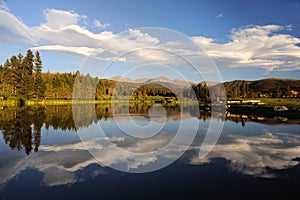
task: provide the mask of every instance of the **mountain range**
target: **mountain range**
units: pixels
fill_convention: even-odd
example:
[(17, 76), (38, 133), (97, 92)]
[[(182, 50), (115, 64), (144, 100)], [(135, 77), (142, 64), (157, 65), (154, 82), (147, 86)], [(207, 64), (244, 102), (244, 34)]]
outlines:
[[(236, 80), (224, 82), (225, 89), (226, 88), (234, 88), (241, 87), (242, 84), (245, 84), (248, 89), (252, 89), (254, 91), (266, 91), (275, 90), (278, 88), (282, 90), (286, 90), (289, 86), (290, 88), (295, 90), (300, 91), (300, 80), (291, 79), (273, 78), (266, 78), (268, 79), (255, 80), (251, 81), (247, 80)], [(205, 83), (209, 86), (215, 86), (220, 84), (221, 83), (209, 81), (203, 81), (196, 84), (192, 82), (178, 79), (171, 80), (167, 78), (162, 76), (154, 78), (145, 78), (133, 80), (132, 79), (119, 76), (115, 76), (109, 79), (112, 80), (121, 82), (145, 84), (160, 84), (171, 87), (187, 88), (193, 85), (201, 84), (204, 85)]]

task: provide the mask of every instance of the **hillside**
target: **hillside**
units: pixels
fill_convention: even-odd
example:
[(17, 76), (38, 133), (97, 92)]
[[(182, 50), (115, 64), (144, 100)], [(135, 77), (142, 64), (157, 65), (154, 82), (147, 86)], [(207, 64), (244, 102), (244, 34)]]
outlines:
[(256, 81), (237, 80), (226, 82), (224, 84), (226, 90), (227, 96), (228, 97), (285, 97), (292, 96), (296, 94), (300, 91), (300, 80), (289, 79), (271, 78), (267, 78), (269, 79), (255, 80)]
[(266, 91), (275, 90), (278, 88), (280, 88), (281, 90), (285, 90), (289, 87), (288, 86), (292, 89), (297, 90), (299, 91), (300, 87), (300, 80), (288, 79), (270, 78), (268, 79), (258, 80), (250, 82), (249, 88), (254, 90), (255, 91)]

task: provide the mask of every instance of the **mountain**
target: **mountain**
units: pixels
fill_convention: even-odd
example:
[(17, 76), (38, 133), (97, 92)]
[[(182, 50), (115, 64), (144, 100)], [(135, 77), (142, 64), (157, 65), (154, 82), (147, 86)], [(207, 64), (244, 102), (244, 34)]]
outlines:
[(156, 77), (158, 78), (149, 79), (144, 81), (143, 83), (146, 84), (157, 84), (161, 83), (165, 85), (169, 85), (169, 84), (181, 87), (190, 87), (192, 83), (187, 81), (175, 79), (173, 80), (171, 80), (165, 77)]
[(288, 79), (272, 78), (268, 78), (270, 79), (265, 79), (253, 81), (250, 82), (249, 88), (254, 90), (255, 91), (261, 90), (262, 91), (266, 91), (275, 90), (278, 88), (283, 89), (281, 90), (287, 89), (288, 85), (291, 89), (299, 90), (300, 88), (300, 80)]
[(115, 81), (120, 82), (135, 83), (135, 81), (129, 78), (124, 77), (120, 76), (115, 76), (109, 79)]
[(215, 82), (209, 81), (203, 81), (197, 84), (187, 81), (175, 79), (171, 80), (167, 78), (162, 76), (154, 78), (145, 78), (133, 80), (129, 78), (124, 78), (120, 76), (117, 76), (110, 79), (112, 80), (127, 83), (143, 85), (147, 85), (151, 88), (155, 87), (159, 88), (162, 86), (172, 89), (178, 89), (183, 92), (189, 93), (190, 87), (192, 86), (194, 90), (198, 92), (197, 94), (200, 96), (201, 90), (205, 89), (205, 84), (209, 87), (217, 89), (214, 91), (221, 91), (223, 84), (226, 91), (227, 98), (228, 97), (276, 97), (291, 96), (291, 93), (300, 93), (300, 80), (291, 79), (271, 78), (251, 81), (245, 80), (239, 80), (229, 81), (222, 83)]
[(265, 92), (270, 91), (274, 91), (278, 89), (281, 90), (287, 90), (289, 86), (291, 89), (300, 90), (300, 80), (291, 79), (271, 78), (267, 78), (269, 79), (264, 79), (251, 81), (241, 80), (237, 80), (226, 82), (224, 84), (226, 89), (227, 88), (239, 88), (243, 86), (241, 85), (245, 85), (248, 90), (252, 89), (254, 92), (259, 91)]
[(114, 81), (132, 83), (147, 84), (151, 85), (152, 84), (162, 84), (168, 87), (178, 87), (182, 88), (186, 87), (190, 87), (192, 83), (187, 81), (177, 79), (171, 80), (165, 77), (159, 76), (161, 77), (151, 78), (145, 78), (133, 80), (129, 78), (125, 78), (120, 76), (116, 76), (109, 79)]

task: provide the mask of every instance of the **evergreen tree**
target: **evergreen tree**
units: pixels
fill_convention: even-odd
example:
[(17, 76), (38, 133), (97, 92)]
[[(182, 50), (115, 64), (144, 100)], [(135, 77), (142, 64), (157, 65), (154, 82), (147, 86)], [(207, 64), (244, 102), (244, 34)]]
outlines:
[(34, 65), (34, 73), (35, 71), (34, 80), (34, 97), (40, 99), (45, 97), (45, 94), (46, 86), (42, 76), (42, 61), (39, 53), (38, 50), (35, 54)]
[(13, 76), (12, 75), (11, 64), (9, 60), (7, 59), (3, 67), (3, 69), (2, 76), (3, 76), (1, 85), (2, 87), (2, 95), (6, 97), (8, 97), (12, 95), (13, 94), (13, 90), (14, 88), (11, 84), (12, 80), (9, 78)]
[(33, 76), (34, 60), (34, 56), (31, 50), (28, 50), (26, 55), (22, 61), (21, 67), (22, 73), (22, 84), (20, 90), (20, 94), (26, 98), (27, 99), (32, 98), (32, 97), (34, 93), (34, 81)]
[(8, 75), (11, 75), (7, 78), (9, 78), (9, 83), (12, 87), (12, 91), (11, 92), (13, 96), (17, 96), (22, 94), (19, 92), (22, 87), (23, 83), (21, 67), (20, 58), (21, 60), (21, 56), (19, 53), (18, 57), (16, 56), (15, 55), (10, 58), (10, 65), (11, 73)]

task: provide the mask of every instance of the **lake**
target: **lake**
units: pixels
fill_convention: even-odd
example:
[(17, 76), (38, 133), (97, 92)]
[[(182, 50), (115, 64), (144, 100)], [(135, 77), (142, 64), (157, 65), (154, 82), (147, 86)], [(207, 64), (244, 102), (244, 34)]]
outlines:
[[(297, 191), (300, 178), (300, 120), (284, 118), (279, 115), (269, 118), (229, 113), (202, 111), (196, 106), (184, 106), (152, 107), (140, 104), (130, 105), (121, 105), (100, 104), (92, 105), (33, 107), (10, 108), (4, 106), (0, 111), (0, 130), (2, 138), (0, 138), (0, 199), (147, 199), (210, 199), (231, 198), (231, 199), (288, 197)], [(209, 132), (213, 137), (207, 139), (216, 143), (207, 155), (200, 157), (201, 151), (211, 123), (222, 128), (219, 136)]]

